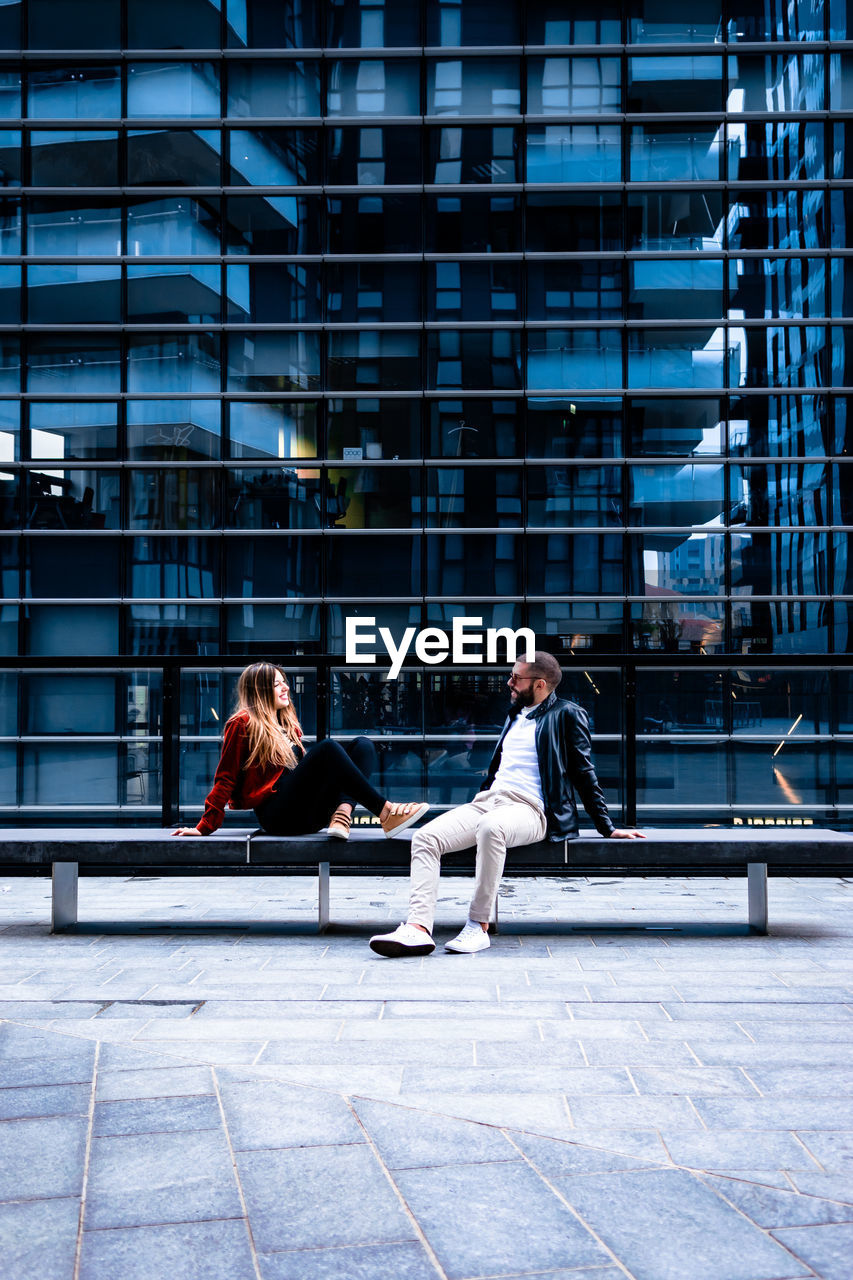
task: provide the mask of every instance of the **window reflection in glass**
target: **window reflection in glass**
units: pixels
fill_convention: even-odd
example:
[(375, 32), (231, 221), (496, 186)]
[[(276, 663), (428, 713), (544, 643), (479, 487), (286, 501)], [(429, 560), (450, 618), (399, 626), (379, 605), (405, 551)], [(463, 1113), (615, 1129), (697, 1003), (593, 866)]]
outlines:
[(427, 334), (427, 386), (434, 389), (453, 388), (513, 389), (521, 387), (521, 333), (517, 330), (437, 330)]
[(570, 330), (530, 330), (527, 334), (527, 386), (533, 390), (572, 387), (580, 389), (620, 387), (622, 383), (622, 353), (621, 334), (617, 331), (602, 329)]
[(720, 124), (697, 122), (689, 125), (650, 124), (632, 125), (630, 132), (630, 178), (635, 181), (716, 181), (722, 177), (722, 162), (724, 154), (721, 137), (722, 131)]
[(719, 4), (702, 0), (688, 10), (671, 5), (667, 0), (631, 0), (628, 21), (628, 40), (633, 43), (656, 44), (689, 44), (694, 43), (713, 44), (723, 38)]
[(527, 292), (528, 318), (539, 320), (590, 320), (609, 319), (622, 320), (622, 262), (590, 259), (549, 262), (529, 262), (527, 270)]
[[(663, 599), (630, 605), (632, 647), (636, 650), (675, 653), (722, 653), (725, 648), (725, 605), (706, 600), (695, 602)], [(649, 732), (667, 732), (668, 718), (661, 713), (665, 708), (651, 706), (647, 712), (663, 727), (643, 730)]]
[(377, 262), (328, 263), (325, 272), (326, 296), (326, 319), (330, 321), (399, 322), (419, 321), (421, 317), (420, 292), (421, 267), (415, 263)]
[(419, 184), (422, 180), (420, 151), (421, 143), (420, 130), (407, 127), (372, 127), (350, 126), (327, 129), (327, 165), (326, 182), (331, 185), (358, 185), (362, 186)]
[(715, 388), (724, 386), (724, 368), (727, 353), (730, 367), (737, 370), (738, 353), (735, 332), (731, 337), (732, 348), (726, 351), (726, 333), (720, 328), (713, 328), (710, 324), (700, 329), (691, 329), (686, 326), (675, 330), (643, 329), (628, 331), (628, 383), (630, 387)]
[(168, 44), (170, 49), (218, 49), (220, 45), (220, 16), (221, 0), (212, 0), (202, 6), (187, 7), (173, 4), (170, 0), (126, 0), (127, 24), (127, 48), (151, 50), (162, 46), (164, 32), (168, 30)]
[[(712, 733), (724, 727), (723, 710), (725, 699), (723, 674), (713, 671), (656, 671), (640, 670), (637, 674), (637, 712), (638, 728), (643, 734), (666, 733)], [(677, 636), (678, 648), (672, 651), (681, 651), (681, 636)]]
[(833, 801), (833, 788), (831, 780), (831, 748), (825, 743), (787, 743), (782, 754), (774, 759), (773, 754), (776, 743), (745, 740), (730, 743), (733, 803), (754, 806), (756, 794), (767, 793), (767, 780), (769, 772), (771, 803), (779, 806), (789, 805), (795, 814), (798, 806), (809, 805), (829, 806)]
[[(787, 191), (781, 190), (730, 192), (728, 218), (729, 244), (730, 249), (816, 249), (829, 247), (823, 193), (817, 190), (802, 189)], [(833, 220), (838, 224), (843, 206), (837, 202), (840, 193), (834, 192)], [(843, 234), (843, 221), (832, 231)]]
[(111, 0), (64, 0), (60, 6), (53, 0), (30, 0), (28, 7), (29, 48), (48, 50), (85, 49), (120, 49), (121, 31), (121, 8)]
[(132, 334), (128, 340), (128, 363), (127, 368), (128, 390), (133, 393), (155, 392), (181, 394), (219, 391), (219, 335), (215, 333), (191, 333), (181, 334)]
[(729, 431), (732, 456), (771, 456), (776, 457), (799, 456), (807, 457), (844, 451), (832, 445), (827, 397), (821, 395), (785, 396), (771, 395), (767, 397), (736, 397), (731, 400)]
[(317, 185), (321, 180), (321, 158), (319, 132), (315, 129), (258, 128), (249, 130), (237, 129), (230, 131), (229, 144), (230, 166), (230, 181), (235, 185), (294, 187), (300, 185)]
[(25, 527), (33, 529), (114, 529), (121, 526), (120, 497), (120, 476), (118, 472), (73, 469), (61, 470), (52, 468), (49, 472), (34, 469), (28, 472), (23, 514)]
[(380, 593), (386, 597), (403, 597), (421, 594), (421, 536), (407, 534), (354, 536), (345, 532), (324, 538), (326, 574), (326, 593), (335, 598), (355, 596), (373, 599)]
[(219, 595), (220, 537), (180, 537), (165, 535), (133, 537), (126, 542), (126, 564), (131, 597), (138, 598), (164, 597), (207, 598)]
[(640, 113), (665, 112), (677, 114), (685, 113), (719, 111), (723, 106), (723, 60), (719, 57), (650, 55), (628, 58), (627, 111)]
[(628, 524), (640, 526), (705, 526), (723, 523), (725, 508), (723, 467), (721, 463), (695, 465), (690, 463), (676, 466), (639, 464), (628, 468), (629, 492)]
[(805, 596), (826, 594), (829, 589), (828, 560), (828, 535), (807, 530), (784, 533), (731, 533), (731, 558), (732, 592), (738, 595), (774, 595)]
[(39, 119), (65, 119), (69, 118), (94, 119), (121, 117), (121, 89), (120, 68), (116, 65), (103, 64), (94, 66), (55, 66), (30, 69), (28, 77), (28, 116)]
[(97, 394), (113, 394), (119, 392), (121, 377), (120, 341), (118, 335), (81, 334), (35, 335), (31, 336), (28, 349), (27, 390), (34, 392), (78, 395)]
[(322, 527), (321, 471), (301, 468), (266, 466), (227, 471), (226, 476), (225, 501), (225, 519), (228, 527), (251, 529), (289, 529)]
[(614, 182), (622, 179), (621, 131), (617, 125), (578, 124), (554, 124), (528, 127), (526, 182), (542, 183)]
[(320, 196), (267, 195), (230, 197), (227, 202), (226, 237), (226, 249), (229, 254), (304, 254), (319, 253), (321, 248), (320, 227)]
[(595, 44), (622, 43), (621, 19), (621, 5), (615, 0), (601, 0), (593, 11), (586, 7), (578, 8), (567, 6), (560, 0), (542, 0), (534, 6), (529, 7), (526, 15), (527, 25), (527, 42), (532, 45)]
[(723, 249), (724, 208), (722, 193), (715, 191), (683, 190), (662, 190), (644, 193), (629, 192), (627, 207), (627, 248), (652, 251), (718, 251)]
[(128, 184), (135, 186), (219, 186), (221, 181), (220, 168), (220, 135), (218, 129), (196, 129), (167, 128), (163, 129), (129, 130), (127, 137), (127, 166)]
[(56, 536), (38, 536), (23, 540), (25, 594), (33, 598), (114, 598), (120, 594), (120, 561), (121, 543), (117, 537), (85, 537), (69, 531)]
[(428, 302), (427, 315), (429, 320), (444, 320), (484, 321), (521, 318), (520, 270), (516, 263), (481, 263), (442, 261), (428, 265)]
[(388, 400), (370, 397), (344, 398), (331, 397), (326, 401), (327, 424), (327, 455), (332, 458), (354, 461), (417, 457), (421, 452), (420, 413), (421, 401), (395, 398)]
[[(229, 48), (318, 48), (322, 43), (320, 28), (322, 5), (304, 4), (302, 0), (226, 0), (227, 42)], [(219, 45), (218, 34), (213, 44)], [(136, 0), (147, 4), (150, 0)]]
[(491, 535), (469, 533), (443, 534), (429, 535), (426, 540), (427, 558), (427, 594), (457, 598), (461, 596), (512, 596), (521, 594), (521, 535), (509, 533)]
[(349, 59), (344, 61), (331, 61), (328, 66), (326, 114), (330, 116), (365, 116), (374, 115), (407, 116), (420, 114), (420, 64), (413, 60), (374, 59), (356, 60)]
[(229, 323), (284, 323), (315, 322), (322, 319), (322, 306), (319, 264), (289, 262), (288, 263), (227, 266), (226, 288)]
[(527, 197), (525, 234), (527, 250), (531, 252), (603, 252), (612, 250), (621, 251), (623, 244), (621, 201), (619, 196), (611, 193), (586, 193), (579, 191), (555, 193), (530, 192)]
[(829, 605), (825, 602), (782, 601), (768, 602), (755, 602), (738, 599), (732, 602), (732, 650), (736, 653), (750, 654), (793, 653), (827, 653), (829, 646)]
[(777, 327), (738, 329), (730, 330), (730, 380), (732, 385), (760, 387), (800, 387), (805, 389), (819, 387), (827, 382), (827, 358), (826, 329), (815, 326), (786, 325)]
[(172, 324), (198, 323), (217, 323), (221, 320), (220, 269), (216, 264), (186, 264), (129, 265), (127, 269), (127, 288), (126, 315), (129, 322)]
[(641, 320), (680, 319), (688, 321), (700, 318), (723, 319), (723, 262), (716, 260), (705, 260), (695, 258), (690, 260), (664, 259), (634, 260), (629, 263), (628, 318)]
[(614, 57), (551, 57), (547, 58), (533, 58), (528, 61), (527, 112), (532, 115), (592, 114), (618, 112), (621, 108), (621, 72), (619, 59)]
[[(833, 572), (829, 590), (840, 595), (853, 595), (853, 539), (848, 532), (836, 532), (833, 536)], [(836, 607), (840, 609), (840, 617), (836, 613), (836, 626), (849, 623), (850, 606), (845, 603)]]
[(229, 334), (227, 340), (228, 362), (228, 389), (239, 391), (310, 391), (319, 385), (320, 367), (319, 334), (311, 331), (293, 332), (250, 331), (246, 333), (237, 332)]
[(315, 61), (277, 60), (265, 60), (252, 62), (228, 61), (227, 115), (231, 117), (249, 118), (316, 117), (321, 116), (320, 81), (319, 63)]
[(80, 199), (66, 196), (52, 199), (34, 199), (30, 201), (27, 224), (29, 253), (36, 255), (52, 255), (68, 257), (120, 255), (121, 251), (121, 209), (112, 201), (85, 200), (81, 208)]
[(735, 54), (728, 57), (728, 112), (771, 112), (824, 110), (824, 59), (822, 54), (810, 53), (787, 53), (780, 55)]
[(232, 401), (229, 406), (230, 430), (230, 455), (235, 458), (311, 458), (318, 454), (317, 402), (290, 401), (279, 403), (265, 401)]
[(225, 596), (238, 598), (263, 598), (275, 600), (285, 597), (320, 596), (322, 546), (319, 537), (282, 534), (259, 534), (253, 537), (234, 535), (224, 541)]
[[(34, 130), (29, 134), (31, 179), (33, 186), (65, 186), (84, 187), (115, 186), (118, 182), (118, 135), (116, 131), (76, 130)], [(20, 146), (20, 136), (0, 132), (0, 173), (3, 185), (9, 185), (20, 180), (19, 159), (12, 149)]]
[(520, 76), (518, 59), (491, 57), (487, 59), (447, 59), (427, 60), (427, 114), (432, 115), (516, 115), (520, 112)]
[(57, 459), (81, 460), (109, 459), (117, 456), (117, 407), (115, 403), (72, 400), (65, 402), (31, 402), (29, 406), (30, 442), (30, 458), (35, 459)]
[(419, 6), (397, 5), (386, 6), (383, 0), (329, 0), (327, 8), (327, 45), (333, 48), (407, 47), (421, 44)]
[(620, 525), (624, 522), (621, 467), (569, 467), (552, 465), (546, 468), (527, 467), (527, 523), (532, 526), (557, 526), (572, 527)]
[[(175, 654), (217, 652), (220, 644), (220, 610), (214, 605), (195, 605), (183, 603), (157, 604), (130, 604), (125, 611), (125, 626), (128, 650), (133, 655), (158, 657)], [(218, 747), (212, 752), (213, 760), (210, 767), (214, 768)], [(206, 774), (208, 787), (211, 775), (209, 770)]]
[(21, 362), (20, 343), (17, 338), (6, 335), (0, 335), (0, 390), (16, 394), (20, 393), (21, 381)]
[(623, 539), (619, 534), (587, 532), (569, 533), (554, 532), (546, 534), (533, 533), (526, 535), (528, 592), (537, 595), (615, 596), (624, 594)]
[(432, 456), (472, 458), (517, 456), (521, 450), (521, 428), (522, 406), (519, 399), (493, 400), (478, 398), (468, 399), (438, 399), (429, 401), (429, 451)]
[(19, 0), (12, 0), (0, 8), (0, 46), (4, 49), (20, 49), (22, 44), (21, 21), (21, 12), (22, 6)]
[(158, 732), (162, 677), (159, 672), (85, 673), (63, 670), (58, 681), (55, 674), (30, 673), (22, 677), (22, 732), (28, 735), (58, 735), (123, 734), (127, 732)]
[(723, 534), (694, 533), (688, 536), (650, 532), (629, 538), (629, 571), (628, 592), (633, 595), (702, 597), (725, 594), (726, 540)]
[(17, 267), (0, 265), (0, 323), (15, 324), (19, 322), (21, 317), (21, 268)]
[(729, 263), (729, 295), (731, 314), (748, 318), (787, 318), (822, 317), (827, 315), (826, 265), (823, 259), (794, 258), (776, 259), (731, 259)]
[[(365, 623), (365, 633), (372, 631), (378, 636), (378, 628), (384, 626), (390, 629), (395, 637), (402, 636), (408, 626), (414, 626), (418, 630), (422, 627), (421, 604), (393, 604), (365, 602), (349, 602), (326, 606), (328, 643), (329, 651), (334, 654), (344, 655), (346, 648), (346, 620), (351, 617)], [(368, 618), (374, 619), (370, 624), (366, 623)]]
[(420, 372), (420, 336), (418, 332), (361, 330), (328, 333), (328, 385), (330, 390), (358, 390), (362, 388), (389, 390), (414, 390), (419, 386)]
[(431, 251), (447, 253), (484, 252), (513, 252), (521, 246), (519, 198), (513, 195), (486, 195), (465, 193), (464, 197), (457, 195), (428, 196), (426, 203), (426, 248)]
[(18, 403), (14, 401), (0, 401), (0, 462), (9, 462), (17, 460), (20, 456), (20, 408)]
[(623, 638), (623, 606), (621, 602), (582, 601), (561, 601), (531, 602), (528, 606), (528, 623), (537, 635), (547, 635), (558, 653), (575, 653), (587, 651), (591, 653), (619, 653), (624, 651)]
[(443, 467), (427, 469), (427, 501), (426, 522), (432, 528), (518, 527), (522, 525), (521, 475), (517, 468), (458, 468)]
[(520, 180), (520, 152), (518, 130), (512, 126), (497, 126), (467, 125), (434, 129), (428, 132), (428, 156), (425, 177), (427, 182), (439, 184), (482, 183), (506, 183)]
[(220, 405), (216, 399), (196, 400), (139, 400), (131, 399), (126, 402), (128, 458), (183, 462), (220, 457)]
[[(728, 180), (766, 181), (781, 180), (822, 180), (824, 176), (824, 124), (808, 121), (765, 122), (748, 121), (741, 124), (730, 122), (728, 126)], [(775, 196), (776, 201), (785, 199), (782, 192)]]
[(1, 199), (0, 204), (0, 255), (18, 255), (21, 251), (21, 213), (20, 200), (14, 199)]
[[(727, 804), (727, 762), (724, 742), (709, 742), (701, 738), (686, 737), (672, 741), (651, 741), (640, 739), (637, 744), (637, 801), (639, 805), (668, 806), (678, 804), (695, 806), (699, 795), (703, 807), (719, 806)], [(756, 792), (752, 791), (753, 804)]]
[[(846, 30), (846, 26), (842, 21), (838, 34), (833, 34), (834, 19), (840, 15), (833, 4), (826, 6), (811, 3), (811, 0), (798, 0), (790, 5), (780, 0), (767, 4), (760, 0), (737, 0), (730, 6), (727, 33), (728, 41), (799, 40), (823, 39), (824, 29), (824, 8), (830, 9), (830, 38), (847, 38), (840, 33)], [(838, 5), (837, 9), (846, 11), (846, 6)]]
[(206, 470), (175, 468), (158, 468), (146, 471), (134, 470), (129, 472), (128, 509), (128, 527), (138, 529), (209, 529), (217, 523), (217, 474)]
[[(249, 653), (265, 661), (271, 651), (278, 651), (284, 646), (291, 647), (301, 654), (319, 652), (322, 647), (320, 637), (321, 605), (287, 604), (280, 605), (244, 603), (226, 606), (223, 612), (226, 632), (225, 652), (240, 655)], [(307, 726), (312, 719), (317, 700), (312, 693), (310, 701), (304, 697), (300, 703), (300, 719), (306, 732), (317, 732)]]
[(760, 526), (821, 525), (829, 523), (828, 468), (821, 462), (793, 464), (779, 464), (764, 466), (732, 467), (730, 479), (732, 508), (731, 519), (732, 524), (748, 524)]
[(196, 200), (182, 194), (170, 197), (132, 200), (128, 202), (127, 217), (127, 235), (128, 253), (133, 256), (185, 256), (218, 255), (220, 251), (220, 200), (206, 196)]
[(21, 802), (25, 805), (51, 806), (79, 804), (82, 793), (90, 804), (115, 806), (119, 801), (119, 786), (120, 758), (124, 753), (118, 744), (77, 742), (72, 744), (42, 743), (24, 746), (21, 751), (22, 761)]
[(521, 42), (519, 9), (518, 0), (510, 0), (497, 6), (486, 0), (465, 0), (464, 5), (455, 0), (429, 0), (427, 7), (427, 44), (433, 46), (513, 45)]
[(128, 66), (128, 94), (127, 113), (129, 117), (143, 118), (220, 117), (219, 67), (217, 63), (196, 61), (183, 63), (170, 61), (165, 63), (147, 62), (131, 62)]
[(630, 428), (629, 451), (632, 455), (652, 456), (671, 455), (694, 456), (705, 454), (719, 454), (723, 452), (723, 409), (719, 399), (668, 398), (664, 399), (635, 399), (631, 401), (628, 418)]
[[(447, 754), (471, 750), (477, 735), (500, 735), (509, 707), (509, 694), (506, 674), (491, 672), (444, 672), (440, 670), (427, 674), (424, 728), (428, 734), (443, 734), (464, 740), (451, 749), (450, 741), (443, 745), (442, 767), (446, 769), (455, 763)], [(451, 606), (437, 606), (446, 614), (462, 615)], [(448, 616), (445, 625), (449, 631), (453, 624)], [(494, 747), (493, 737), (488, 746), (489, 756)], [(499, 653), (505, 657), (504, 645), (500, 645)]]
[(359, 195), (327, 197), (326, 231), (328, 251), (334, 253), (379, 253), (420, 252), (422, 245), (420, 202), (418, 195)]
[(620, 400), (615, 398), (531, 397), (528, 401), (527, 435), (529, 456), (550, 458), (613, 457), (622, 454), (622, 412)]
[(329, 467), (325, 477), (325, 523), (327, 528), (344, 529), (370, 529), (420, 527), (423, 522), (421, 502), (421, 474), (418, 468), (389, 467)]

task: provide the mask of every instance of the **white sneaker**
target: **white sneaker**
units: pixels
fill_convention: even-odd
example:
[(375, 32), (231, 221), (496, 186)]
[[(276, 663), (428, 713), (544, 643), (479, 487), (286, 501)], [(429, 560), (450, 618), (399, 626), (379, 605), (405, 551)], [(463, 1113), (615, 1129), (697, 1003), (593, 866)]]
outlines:
[(393, 957), (428, 955), (435, 949), (435, 944), (430, 934), (413, 925), (402, 923), (392, 933), (371, 937), (369, 944), (372, 950), (382, 956)]
[(490, 947), (490, 940), (488, 932), (482, 929), (479, 923), (466, 923), (461, 932), (453, 939), (445, 944), (445, 951), (466, 954), (472, 954)]

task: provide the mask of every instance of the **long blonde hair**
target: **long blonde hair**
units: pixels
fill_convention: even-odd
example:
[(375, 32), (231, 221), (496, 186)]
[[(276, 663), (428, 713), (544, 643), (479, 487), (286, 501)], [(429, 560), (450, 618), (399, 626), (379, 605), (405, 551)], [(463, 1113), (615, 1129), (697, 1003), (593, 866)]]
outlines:
[(247, 731), (249, 747), (246, 767), (258, 766), (263, 769), (273, 767), (292, 769), (298, 763), (294, 746), (298, 746), (301, 754), (302, 730), (291, 701), (284, 707), (276, 707), (274, 682), (281, 669), (268, 662), (259, 662), (249, 666), (240, 675), (237, 686), (237, 706), (235, 714), (248, 713)]

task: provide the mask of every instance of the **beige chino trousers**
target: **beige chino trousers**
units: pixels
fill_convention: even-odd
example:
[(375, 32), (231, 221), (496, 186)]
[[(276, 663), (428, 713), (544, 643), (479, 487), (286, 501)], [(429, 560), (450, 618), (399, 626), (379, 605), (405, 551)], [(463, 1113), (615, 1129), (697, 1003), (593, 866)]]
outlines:
[(536, 842), (544, 838), (547, 824), (544, 812), (531, 800), (519, 792), (488, 790), (477, 794), (471, 802), (446, 812), (414, 832), (412, 841), (409, 922), (421, 925), (432, 933), (439, 881), (442, 854), (476, 846), (475, 884), (469, 912), (470, 919), (482, 923), (489, 923), (504, 865), (507, 849)]

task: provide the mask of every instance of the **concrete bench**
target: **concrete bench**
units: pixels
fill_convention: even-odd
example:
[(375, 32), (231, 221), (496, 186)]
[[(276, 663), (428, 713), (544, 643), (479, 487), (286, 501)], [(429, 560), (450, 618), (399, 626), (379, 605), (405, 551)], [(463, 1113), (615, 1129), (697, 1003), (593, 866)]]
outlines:
[[(272, 837), (256, 831), (225, 829), (209, 837), (175, 838), (166, 829), (8, 829), (0, 844), (0, 873), (52, 875), (52, 932), (66, 931), (78, 923), (78, 876), (128, 876), (142, 871), (156, 876), (258, 874), (317, 875), (318, 887), (318, 929), (322, 932), (330, 924), (330, 879), (332, 870), (348, 874), (408, 875), (411, 832), (389, 841), (374, 830), (354, 829), (347, 843), (320, 834), (301, 837)], [(590, 832), (575, 840), (529, 845), (510, 851), (505, 869), (508, 875), (655, 877), (747, 877), (749, 929), (763, 935), (768, 929), (767, 876), (848, 875), (853, 869), (853, 834), (809, 828), (766, 829), (649, 830), (644, 841), (610, 841)], [(471, 875), (473, 862), (471, 849), (445, 857), (442, 873)]]

